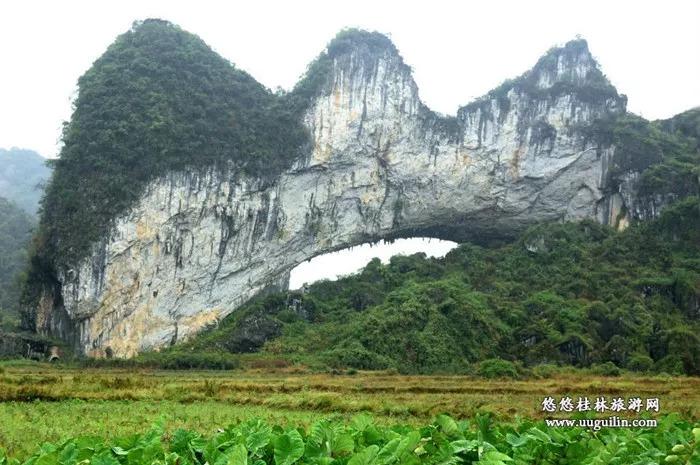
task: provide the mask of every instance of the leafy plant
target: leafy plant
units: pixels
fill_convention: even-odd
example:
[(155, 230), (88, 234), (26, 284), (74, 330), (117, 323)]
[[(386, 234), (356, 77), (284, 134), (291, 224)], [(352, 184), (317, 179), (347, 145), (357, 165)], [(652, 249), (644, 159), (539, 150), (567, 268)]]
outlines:
[[(380, 427), (366, 417), (352, 421), (350, 426), (327, 420), (315, 423), (307, 430), (283, 429), (278, 426), (271, 427), (258, 419), (231, 426), (208, 438), (187, 430), (178, 430), (171, 436), (164, 435), (163, 424), (156, 425), (149, 432), (107, 443), (99, 438), (90, 437), (70, 439), (60, 444), (46, 444), (22, 464), (27, 465), (59, 463), (65, 465), (84, 463), (107, 465), (205, 465), (288, 465), (301, 464), (324, 465), (438, 465), (476, 464), (485, 465), (547, 463), (694, 463), (700, 456), (700, 428), (671, 416), (662, 419), (659, 428), (630, 430), (610, 428), (597, 431), (579, 427), (564, 429), (547, 429), (544, 424), (521, 420), (515, 424), (495, 426), (488, 415), (477, 416), (473, 421), (456, 421), (445, 415), (439, 415), (434, 422), (421, 428), (404, 426)], [(0, 448), (0, 465), (19, 465), (20, 461), (9, 459)]]

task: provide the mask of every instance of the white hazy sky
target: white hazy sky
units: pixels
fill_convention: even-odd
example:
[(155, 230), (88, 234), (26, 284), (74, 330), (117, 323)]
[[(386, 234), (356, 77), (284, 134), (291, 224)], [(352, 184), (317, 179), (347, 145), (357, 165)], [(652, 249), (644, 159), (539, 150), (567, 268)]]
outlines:
[[(291, 88), (309, 63), (338, 31), (345, 27), (358, 27), (388, 33), (413, 71), (423, 101), (434, 110), (448, 114), (511, 77), (528, 70), (548, 48), (574, 38), (578, 33), (587, 39), (591, 50), (614, 85), (629, 97), (628, 109), (649, 119), (666, 118), (700, 104), (700, 0), (633, 1), (627, 0), (566, 0), (388, 1), (374, 0), (276, 1), (260, 0), (234, 1), (122, 0), (118, 2), (65, 0), (57, 1), (0, 1), (0, 147), (31, 148), (48, 157), (56, 157), (62, 121), (69, 120), (77, 79), (134, 20), (157, 17), (169, 20), (204, 39), (212, 48), (269, 87)], [(323, 277), (351, 272), (374, 256), (426, 250), (435, 255), (445, 254), (447, 245), (415, 239), (394, 246), (354, 248), (352, 252), (319, 259), (293, 275), (294, 284), (315, 279), (317, 270), (327, 270)]]
[(378, 258), (384, 263), (388, 263), (391, 257), (395, 255), (408, 255), (424, 251), (428, 256), (441, 257), (458, 245), (454, 242), (428, 238), (411, 238), (409, 239), (399, 239), (392, 243), (381, 241), (375, 244), (365, 244), (336, 252), (319, 256), (302, 263), (292, 270), (290, 277), (290, 289), (298, 289), (305, 283), (310, 283), (322, 279), (335, 279), (364, 267), (374, 257)]
[(629, 99), (629, 109), (650, 119), (665, 118), (700, 104), (700, 0), (673, 1), (578, 0), (536, 1), (383, 1), (379, 0), (303, 1), (176, 1), (121, 0), (117, 2), (97, 1), (22, 1), (0, 1), (0, 147), (16, 146), (33, 149), (50, 158), (56, 155), (62, 121), (69, 119), (77, 79), (134, 20), (155, 17), (165, 18), (200, 36), (220, 54), (246, 70), (268, 87), (290, 88), (328, 41), (343, 27), (360, 27), (389, 34), (414, 72), (422, 98), (432, 109), (448, 114), (504, 81), (525, 71), (552, 45), (563, 43), (578, 34), (585, 37), (607, 76)]

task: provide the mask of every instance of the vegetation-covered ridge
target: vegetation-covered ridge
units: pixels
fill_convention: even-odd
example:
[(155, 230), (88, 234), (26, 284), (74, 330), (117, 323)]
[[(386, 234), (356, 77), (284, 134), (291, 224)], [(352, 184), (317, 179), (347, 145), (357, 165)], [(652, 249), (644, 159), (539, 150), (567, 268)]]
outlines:
[[(439, 415), (432, 423), (418, 427), (397, 425), (389, 427), (376, 424), (370, 416), (358, 415), (348, 423), (329, 419), (319, 420), (307, 428), (271, 425), (259, 418), (231, 425), (205, 437), (197, 432), (181, 429), (167, 435), (164, 423), (156, 424), (150, 431), (108, 442), (96, 437), (82, 437), (70, 439), (60, 444), (46, 444), (23, 464), (27, 465), (57, 463), (68, 465), (87, 463), (106, 465), (194, 465), (203, 464), (225, 465), (398, 465), (471, 464), (492, 465), (547, 463), (577, 464), (592, 463), (695, 463), (700, 457), (700, 427), (671, 416), (662, 419), (660, 427), (635, 429), (605, 428), (599, 431), (581, 426), (561, 429), (549, 428), (542, 422), (521, 420), (511, 425), (496, 425), (491, 416), (486, 414), (467, 420), (457, 421), (446, 415)], [(20, 465), (18, 460), (8, 459), (0, 448), (0, 465)]]
[[(516, 78), (507, 80), (484, 96), (460, 108), (459, 115), (466, 114), (479, 108), (489, 113), (491, 102), (496, 99), (501, 109), (507, 112), (510, 106), (508, 94), (511, 90), (535, 100), (555, 99), (564, 95), (570, 95), (584, 103), (603, 104), (612, 99), (618, 103), (617, 109), (624, 113), (627, 100), (626, 95), (621, 95), (600, 70), (599, 65), (590, 53), (586, 39), (577, 39), (567, 42), (563, 47), (554, 47), (541, 57), (533, 68)], [(585, 75), (580, 75), (580, 68), (586, 69)], [(557, 79), (549, 81), (550, 76)]]
[[(350, 65), (350, 60), (357, 59), (353, 64), (358, 70), (361, 63), (366, 71), (374, 68), (381, 57), (390, 57), (396, 60), (397, 65), (403, 72), (410, 73), (410, 67), (406, 65), (394, 44), (388, 37), (378, 32), (373, 32), (352, 28), (340, 31), (320, 55), (309, 64), (304, 75), (296, 85), (291, 93), (286, 96), (290, 105), (297, 107), (306, 108), (313, 98), (324, 93), (330, 92), (333, 83), (331, 80), (334, 63), (340, 65)], [(368, 79), (372, 76), (364, 76)]]
[(657, 123), (668, 132), (676, 134), (692, 139), (696, 142), (696, 149), (700, 150), (700, 107), (696, 107), (686, 111), (665, 120), (658, 120)]
[(700, 130), (692, 125), (692, 116), (699, 120), (700, 110), (692, 110), (677, 116), (679, 123), (673, 123), (674, 119), (651, 122), (632, 114), (599, 119), (583, 130), (587, 136), (597, 141), (602, 146), (615, 146), (615, 151), (607, 170), (606, 186), (609, 192), (618, 192), (620, 183), (631, 174), (636, 175), (640, 173), (637, 186), (639, 197), (671, 194), (675, 199), (700, 195)]
[(465, 243), (440, 260), (419, 255), (394, 257), (387, 266), (374, 259), (360, 272), (334, 282), (325, 281), (310, 285), (306, 291), (259, 297), (225, 319), (219, 326), (172, 350), (182, 353), (217, 350), (232, 352), (257, 352), (317, 366), (381, 369), (393, 368), (406, 372), (490, 372), (517, 377), (517, 362), (529, 367), (547, 364), (594, 366), (614, 374), (619, 368), (700, 375), (700, 200), (692, 196), (665, 210), (657, 221), (638, 224), (621, 233), (593, 222), (546, 224), (529, 229), (517, 242), (493, 250)]
[(296, 158), (306, 140), (305, 132), (298, 118), (281, 100), (247, 74), (212, 51), (201, 39), (165, 21), (148, 20), (135, 23), (131, 30), (121, 35), (78, 81), (79, 90), (71, 121), (64, 126), (63, 139), (64, 145), (42, 203), (41, 227), (37, 239), (35, 260), (45, 267), (72, 265), (86, 254), (90, 246), (105, 233), (115, 215), (123, 212), (137, 200), (148, 182), (168, 171), (217, 164), (226, 169), (232, 161), (238, 170), (260, 177), (273, 177)]
[(388, 38), (380, 34), (355, 29), (342, 31), (311, 65), (293, 92), (274, 94), (210, 49), (201, 39), (166, 21), (151, 19), (134, 23), (132, 29), (121, 35), (78, 81), (79, 90), (71, 121), (64, 126), (62, 152), (54, 163), (55, 171), (42, 201), (40, 226), (34, 241), (31, 267), (24, 297), (25, 304), (29, 309), (36, 303), (40, 287), (57, 285), (58, 266), (65, 270), (74, 266), (89, 253), (91, 246), (107, 233), (115, 217), (125, 211), (136, 202), (149, 182), (168, 171), (212, 166), (244, 173), (266, 180), (273, 179), (308, 150), (308, 135), (302, 125), (301, 116), (318, 94), (328, 89), (333, 61), (353, 50), (364, 60), (371, 60), (385, 52), (399, 54)]

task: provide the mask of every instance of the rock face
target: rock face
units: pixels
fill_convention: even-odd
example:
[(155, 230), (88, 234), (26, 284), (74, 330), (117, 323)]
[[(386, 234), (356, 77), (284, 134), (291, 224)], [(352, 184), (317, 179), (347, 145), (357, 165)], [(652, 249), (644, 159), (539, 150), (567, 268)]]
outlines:
[(334, 58), (327, 85), (311, 104), (303, 119), (313, 142), (308, 156), (273, 180), (250, 178), (233, 169), (167, 172), (153, 182), (131, 210), (117, 219), (109, 235), (93, 246), (92, 254), (74, 269), (59, 275), (60, 286), (43, 296), (37, 315), (37, 330), (70, 340), (78, 351), (91, 356), (103, 356), (107, 350), (120, 358), (178, 342), (229, 314), (255, 295), (270, 288), (285, 289), (291, 268), (317, 255), (381, 238), (426, 235), (460, 241), (506, 239), (534, 222), (591, 218), (616, 225), (625, 201), (619, 193), (609, 194), (606, 184), (606, 169), (615, 147), (600, 146), (584, 130), (594, 119), (624, 113), (626, 100), (603, 81), (606, 92), (597, 92), (603, 79), (584, 42), (578, 41), (549, 52), (530, 72), (458, 111), (456, 119), (434, 115), (422, 104), (409, 69), (391, 49), (371, 55), (352, 49)]

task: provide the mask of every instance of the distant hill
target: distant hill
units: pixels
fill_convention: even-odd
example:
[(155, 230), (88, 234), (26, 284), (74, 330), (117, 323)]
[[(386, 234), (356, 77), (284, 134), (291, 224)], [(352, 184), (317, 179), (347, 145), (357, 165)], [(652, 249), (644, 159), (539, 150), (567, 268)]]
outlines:
[(27, 261), (27, 250), (34, 223), (33, 218), (13, 203), (0, 196), (0, 327), (16, 322), (18, 310), (18, 305), (20, 288), (18, 284), (19, 275), (25, 268)]
[(8, 149), (0, 149), (0, 196), (11, 201), (31, 215), (36, 215), (39, 201), (43, 192), (42, 186), (49, 176), (51, 172), (50, 168), (46, 166), (46, 159), (34, 151), (25, 149), (14, 148)]

